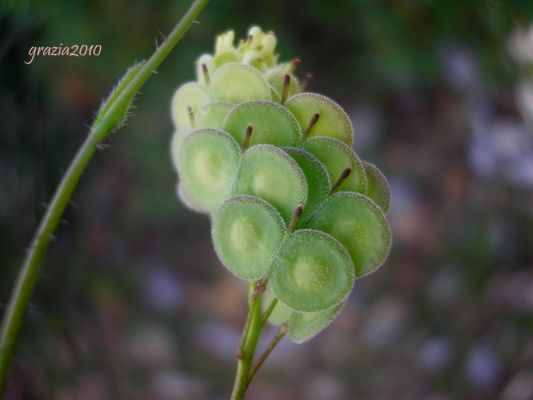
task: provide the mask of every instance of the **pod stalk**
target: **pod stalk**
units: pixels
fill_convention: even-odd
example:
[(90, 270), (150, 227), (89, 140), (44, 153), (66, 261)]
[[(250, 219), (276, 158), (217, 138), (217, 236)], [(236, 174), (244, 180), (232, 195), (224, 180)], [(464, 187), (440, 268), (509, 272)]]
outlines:
[(253, 131), (253, 127), (250, 123), (247, 127), (241, 148), (243, 152), (248, 149)]
[(192, 128), (193, 126), (194, 128), (194, 114), (193, 110), (191, 106), (188, 106), (187, 109), (188, 116), (190, 120)]
[(311, 117), (308, 125), (303, 133), (303, 136), (304, 140), (307, 139), (311, 131), (318, 121), (320, 117), (320, 113), (316, 112)]
[(210, 77), (208, 69), (206, 64), (204, 63), (201, 64), (202, 69), (202, 73), (203, 73), (206, 84), (210, 85)]
[(283, 90), (280, 102), (283, 104), (285, 103), (288, 97), (289, 88), (291, 79), (289, 74), (284, 75)]
[(294, 230), (296, 226), (299, 219), (303, 212), (303, 206), (299, 205), (295, 210), (292, 216), (289, 224), (287, 230), (287, 234), (291, 234)]
[(350, 167), (346, 167), (342, 172), (340, 176), (335, 184), (332, 188), (330, 194), (331, 194), (339, 188), (345, 181), (350, 175), (352, 171), (352, 168)]

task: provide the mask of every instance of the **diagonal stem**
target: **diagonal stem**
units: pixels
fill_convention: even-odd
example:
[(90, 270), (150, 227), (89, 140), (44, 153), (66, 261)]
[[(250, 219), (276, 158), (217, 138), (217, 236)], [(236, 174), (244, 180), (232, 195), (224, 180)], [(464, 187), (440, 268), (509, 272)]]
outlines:
[(11, 358), (22, 322), (39, 273), (40, 268), (51, 238), (54, 233), (75, 188), (80, 178), (96, 149), (98, 144), (107, 138), (109, 134), (123, 122), (133, 98), (191, 26), (209, 0), (196, 0), (175, 27), (166, 39), (147, 61), (133, 71), (107, 100), (91, 128), (88, 136), (76, 155), (62, 179), (32, 241), (31, 246), (27, 253), (20, 271), (6, 311), (3, 317), (0, 338), (0, 396), (4, 391), (4, 386)]
[(245, 390), (246, 390), (252, 381), (258, 371), (272, 352), (277, 345), (286, 334), (288, 329), (287, 324), (282, 324), (278, 331), (272, 340), (269, 345), (265, 350), (259, 357), (256, 363), (250, 372), (248, 380), (246, 383)]
[(262, 324), (264, 324), (267, 322), (275, 308), (278, 303), (278, 299), (277, 298), (273, 298), (275, 299), (272, 299), (268, 307), (264, 313), (262, 317)]
[(259, 337), (269, 317), (278, 303), (278, 299), (273, 299), (264, 314), (261, 313), (261, 296), (267, 284), (267, 279), (261, 281), (253, 282), (251, 287), (256, 288), (250, 292), (249, 305), (249, 310), (242, 336), (237, 351), (238, 364), (231, 400), (244, 400), (247, 390), (255, 375), (279, 342), (287, 332), (288, 328), (286, 323), (282, 325), (270, 344), (258, 359), (254, 366), (253, 363)]

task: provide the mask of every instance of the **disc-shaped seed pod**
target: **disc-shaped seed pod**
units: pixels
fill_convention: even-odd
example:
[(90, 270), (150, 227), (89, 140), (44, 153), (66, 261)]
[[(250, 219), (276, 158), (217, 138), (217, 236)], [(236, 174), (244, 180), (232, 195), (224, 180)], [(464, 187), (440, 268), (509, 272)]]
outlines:
[(327, 233), (334, 237), (345, 246), (352, 258), (356, 273), (358, 277), (371, 273), (382, 265), (389, 253), (391, 245), (391, 234), (389, 225), (382, 210), (370, 199), (362, 194), (350, 192), (338, 192), (328, 198), (313, 215), (309, 225), (313, 228)]
[(266, 200), (276, 208), (287, 222), (290, 219), (295, 209), (299, 206), (305, 206), (307, 198), (307, 184), (304, 173), (295, 161), (284, 151), (274, 146), (266, 144), (260, 144), (249, 148), (243, 155), (236, 181), (235, 194), (247, 194), (259, 197)]
[(390, 188), (386, 178), (382, 172), (373, 164), (366, 161), (363, 161), (368, 183), (367, 186), (366, 195), (376, 203), (386, 214), (389, 209), (391, 195), (390, 192)]
[(214, 101), (205, 105), (198, 110), (195, 116), (195, 126), (197, 129), (204, 128), (208, 128), (223, 129), (224, 120), (230, 111), (234, 106), (233, 104), (224, 102)]
[(274, 101), (275, 103), (279, 103), (281, 102), (281, 98), (280, 96), (275, 89), (271, 86), (270, 88), (271, 92), (271, 97), (273, 102)]
[(308, 313), (293, 311), (288, 321), (289, 335), (291, 339), (294, 343), (302, 343), (310, 339), (315, 336), (331, 324), (341, 311), (345, 303), (345, 302), (325, 310)]
[(239, 104), (230, 111), (224, 123), (224, 130), (229, 133), (242, 145), (245, 139), (248, 130), (251, 130), (249, 140), (249, 145), (262, 144), (271, 144), (277, 146), (290, 146), (297, 145), (301, 140), (301, 132), (298, 123), (292, 114), (284, 107), (271, 101), (255, 100)]
[(182, 145), (185, 138), (186, 134), (184, 130), (176, 130), (173, 134), (171, 138), (170, 149), (171, 158), (173, 166), (177, 171), (178, 167), (181, 150)]
[(197, 205), (188, 193), (184, 187), (182, 182), (177, 183), (176, 192), (178, 196), (178, 197), (185, 206), (191, 210), (200, 213), (205, 213), (205, 211), (199, 208)]
[(215, 100), (223, 101), (231, 103), (240, 103), (251, 100), (270, 100), (272, 99), (270, 86), (258, 70), (250, 66), (238, 63), (228, 63), (215, 70), (211, 78), (210, 89), (210, 93)]
[(183, 142), (178, 162), (179, 176), (192, 200), (200, 209), (212, 212), (225, 200), (231, 195), (235, 177), (239, 168), (240, 156), (240, 148), (233, 138), (225, 132), (214, 129), (200, 129), (187, 136)]
[[(263, 311), (269, 314), (268, 322), (278, 325), (284, 324), (292, 341), (298, 343), (309, 340), (334, 320), (346, 302), (355, 279), (376, 270), (390, 253), (391, 235), (385, 215), (390, 203), (390, 190), (384, 176), (374, 165), (361, 161), (352, 148), (354, 133), (349, 117), (340, 105), (325, 96), (304, 92), (309, 77), (300, 85), (294, 73), (300, 61), (296, 59), (283, 64), (279, 63), (274, 34), (253, 26), (244, 39), (235, 44), (235, 32), (229, 31), (217, 37), (214, 54), (203, 54), (196, 63), (197, 82), (186, 83), (177, 90), (172, 99), (171, 109), (175, 130), (171, 143), (172, 161), (180, 176), (176, 194), (187, 207), (210, 216), (212, 227), (211, 233), (216, 252), (223, 265), (238, 278), (268, 283), (260, 302)], [(254, 284), (248, 294), (259, 287)]]
[(216, 252), (223, 265), (236, 276), (242, 279), (251, 280), (259, 279), (267, 275), (271, 269), (286, 231), (286, 226), (278, 211), (264, 200), (252, 196), (243, 195), (232, 197), (223, 203), (213, 216), (212, 237)]
[(296, 231), (285, 240), (277, 257), (270, 281), (274, 295), (293, 310), (307, 312), (311, 312), (323, 310), (339, 304), (350, 294), (355, 278), (354, 268), (351, 258), (344, 246), (331, 236), (321, 231), (305, 229)]
[(296, 161), (304, 173), (307, 181), (308, 191), (307, 201), (302, 214), (298, 220), (297, 227), (303, 226), (308, 218), (313, 212), (318, 204), (319, 204), (330, 194), (331, 188), (331, 182), (327, 171), (321, 162), (312, 154), (302, 149), (296, 148), (285, 148), (284, 150)]
[[(328, 172), (333, 186), (334, 186), (336, 191), (345, 190), (365, 193), (367, 184), (366, 174), (362, 162), (352, 149), (344, 143), (334, 138), (322, 137), (315, 137), (304, 142), (304, 148), (317, 157), (324, 166)], [(349, 174), (345, 177), (347, 168), (350, 168)]]
[(189, 82), (179, 87), (172, 98), (171, 107), (171, 114), (175, 127), (180, 130), (189, 130), (194, 128), (194, 117), (198, 109), (211, 101), (208, 91), (205, 87), (195, 82)]
[(241, 61), (242, 57), (238, 52), (233, 50), (234, 51), (229, 51), (222, 53), (216, 55), (213, 60), (213, 65), (217, 68), (229, 63), (236, 63), (240, 61)]
[(353, 129), (352, 124), (348, 116), (341, 106), (327, 97), (319, 94), (304, 92), (291, 97), (286, 103), (287, 108), (293, 113), (298, 121), (305, 136), (308, 137), (323, 136), (335, 138), (351, 146), (353, 142)]
[[(284, 66), (279, 66), (267, 71), (265, 77), (268, 82), (276, 92), (280, 99), (280, 101), (285, 91), (286, 98), (293, 96), (299, 93), (300, 86), (298, 81), (295, 76), (287, 72)], [(285, 78), (288, 76), (290, 78)], [(288, 84), (286, 85), (287, 80)]]

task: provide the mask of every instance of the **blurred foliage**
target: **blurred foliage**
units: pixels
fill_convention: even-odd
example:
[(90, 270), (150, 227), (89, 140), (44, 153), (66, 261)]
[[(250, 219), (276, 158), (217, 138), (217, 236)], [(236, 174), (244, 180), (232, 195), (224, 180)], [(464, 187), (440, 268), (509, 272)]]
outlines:
[[(18, 347), (10, 382), (10, 399), (144, 399), (226, 399), (233, 377), (234, 353), (245, 312), (244, 289), (219, 266), (211, 247), (207, 220), (185, 210), (176, 198), (168, 147), (171, 133), (169, 102), (175, 87), (193, 77), (195, 57), (212, 48), (214, 35), (231, 27), (241, 36), (252, 23), (277, 32), (281, 58), (301, 57), (301, 74), (313, 73), (312, 89), (336, 98), (353, 116), (358, 149), (392, 179), (393, 207), (391, 214), (395, 239), (392, 258), (378, 273), (359, 282), (352, 300), (332, 329), (300, 348), (284, 342), (252, 388), (253, 399), (379, 399), (452, 398), (525, 400), (533, 387), (533, 202), (531, 186), (518, 185), (499, 175), (484, 175), (470, 157), (478, 123), (485, 138), (501, 138), (495, 149), (505, 148), (523, 121), (512, 93), (520, 78), (506, 47), (512, 31), (533, 21), (532, 1), (400, 0), (281, 1), (212, 0), (201, 18), (145, 88), (128, 123), (94, 159), (83, 178), (48, 254)], [(189, 1), (67, 1), (49, 2), (4, 0), (0, 7), (0, 308), (5, 305), (26, 247), (63, 172), (81, 142), (99, 104), (119, 76), (134, 61), (146, 57), (189, 5)], [(69, 44), (103, 44), (100, 57), (38, 57), (27, 66), (29, 46)], [(529, 144), (533, 135), (530, 126), (525, 140)]]

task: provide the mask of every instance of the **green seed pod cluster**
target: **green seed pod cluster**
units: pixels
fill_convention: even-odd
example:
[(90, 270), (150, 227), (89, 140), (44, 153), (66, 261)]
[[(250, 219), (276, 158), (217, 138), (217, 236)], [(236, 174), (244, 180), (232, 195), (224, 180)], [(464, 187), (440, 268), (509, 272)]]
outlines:
[(275, 324), (288, 323), (290, 338), (297, 343), (308, 340), (329, 324), (338, 314), (351, 291), (356, 279), (374, 271), (383, 264), (390, 251), (391, 235), (386, 216), (390, 201), (390, 193), (386, 179), (376, 166), (361, 160), (354, 150), (354, 132), (349, 118), (341, 106), (327, 97), (306, 91), (295, 75), (298, 60), (278, 64), (276, 37), (253, 26), (246, 37), (235, 47), (233, 30), (217, 37), (214, 54), (201, 55), (196, 64), (197, 80), (183, 84), (176, 90), (171, 103), (171, 114), (175, 129), (171, 144), (171, 155), (179, 176), (177, 195), (187, 207), (211, 216), (213, 245), (221, 262), (234, 276), (245, 280), (269, 282), (263, 302), (265, 310), (271, 298), (277, 304), (268, 321)]

